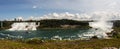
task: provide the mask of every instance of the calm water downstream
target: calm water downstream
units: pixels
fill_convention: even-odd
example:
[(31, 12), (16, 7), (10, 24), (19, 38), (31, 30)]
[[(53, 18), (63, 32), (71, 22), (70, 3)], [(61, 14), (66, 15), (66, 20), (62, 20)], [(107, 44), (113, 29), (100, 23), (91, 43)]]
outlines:
[(35, 38), (48, 39), (61, 39), (59, 40), (64, 39), (68, 39), (75, 40), (73, 39), (78, 39), (81, 37), (79, 35), (88, 31), (88, 29), (39, 29), (41, 30), (31, 31), (7, 31), (3, 30), (5, 31), (0, 31), (0, 38), (5, 39), (26, 39)]

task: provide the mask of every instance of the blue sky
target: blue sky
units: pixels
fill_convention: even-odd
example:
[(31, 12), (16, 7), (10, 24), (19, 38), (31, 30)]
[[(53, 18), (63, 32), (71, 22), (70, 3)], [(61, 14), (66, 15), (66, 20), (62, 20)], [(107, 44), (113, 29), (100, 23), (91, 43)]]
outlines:
[[(57, 4), (57, 1), (53, 0), (0, 0), (0, 19), (9, 19), (14, 18), (20, 16), (26, 17), (33, 16), (39, 16), (44, 15), (50, 13), (54, 13), (54, 12), (58, 13), (69, 12), (74, 12), (72, 13), (79, 12), (77, 10), (69, 9), (65, 7), (62, 5), (61, 6), (63, 7), (58, 6), (60, 5), (54, 5)], [(65, 1), (62, 1), (64, 0), (60, 1), (59, 0), (60, 4), (65, 4), (60, 2), (64, 2)]]
[(87, 11), (87, 12), (90, 11), (99, 10), (97, 9), (101, 10), (110, 8), (110, 7), (115, 5), (119, 3), (120, 1), (118, 0), (0, 0), (0, 19), (9, 19), (14, 18), (20, 16), (24, 16), (22, 17), (26, 18), (30, 16), (40, 16), (45, 15), (47, 14), (56, 12), (57, 13), (62, 13), (66, 12), (75, 13), (83, 13)]

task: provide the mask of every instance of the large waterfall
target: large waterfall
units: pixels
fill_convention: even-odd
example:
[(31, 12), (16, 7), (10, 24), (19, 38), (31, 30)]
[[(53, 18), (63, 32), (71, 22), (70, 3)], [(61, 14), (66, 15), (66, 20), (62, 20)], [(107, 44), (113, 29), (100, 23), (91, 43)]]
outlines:
[(26, 30), (38, 30), (36, 28), (40, 25), (36, 25), (36, 23), (34, 22), (18, 22), (14, 23), (10, 26), (13, 28), (7, 29), (11, 31), (15, 31)]

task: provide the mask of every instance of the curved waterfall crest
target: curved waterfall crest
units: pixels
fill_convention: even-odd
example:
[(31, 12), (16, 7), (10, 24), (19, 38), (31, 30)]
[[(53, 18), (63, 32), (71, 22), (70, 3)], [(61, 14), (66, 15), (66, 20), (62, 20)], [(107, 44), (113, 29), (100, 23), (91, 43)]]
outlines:
[(17, 23), (14, 23), (10, 26), (13, 28), (7, 29), (11, 31), (15, 31), (18, 30), (16, 31), (23, 30), (38, 30), (36, 28), (40, 25), (38, 25), (34, 22), (15, 22)]

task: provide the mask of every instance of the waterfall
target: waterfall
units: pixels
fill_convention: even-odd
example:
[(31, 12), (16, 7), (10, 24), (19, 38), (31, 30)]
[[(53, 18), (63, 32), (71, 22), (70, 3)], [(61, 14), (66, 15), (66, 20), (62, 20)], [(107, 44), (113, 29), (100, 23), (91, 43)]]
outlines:
[(15, 31), (26, 30), (38, 30), (36, 28), (40, 25), (36, 25), (36, 23), (34, 22), (17, 22), (15, 23), (14, 23), (10, 26), (13, 27), (7, 30), (11, 31)]

